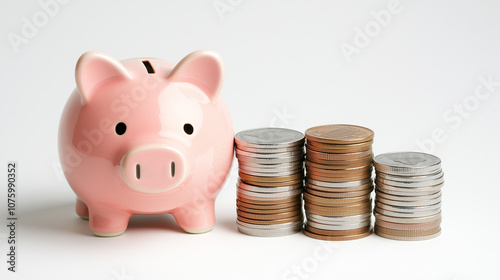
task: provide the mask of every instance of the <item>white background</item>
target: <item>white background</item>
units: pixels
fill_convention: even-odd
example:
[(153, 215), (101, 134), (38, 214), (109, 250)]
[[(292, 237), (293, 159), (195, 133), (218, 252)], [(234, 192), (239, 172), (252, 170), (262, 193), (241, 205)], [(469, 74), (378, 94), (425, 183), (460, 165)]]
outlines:
[[(488, 90), (481, 85), (482, 78), (500, 82), (500, 3), (496, 1), (401, 1), (392, 3), (397, 9), (383, 25), (376, 23), (374, 14), (387, 9), (389, 1), (242, 1), (238, 0), (168, 1), (75, 1), (53, 7), (44, 23), (42, 6), (36, 1), (3, 1), (0, 10), (0, 82), (2, 99), (0, 103), (0, 194), (0, 279), (179, 279), (183, 278), (238, 279), (326, 279), (499, 279), (500, 249), (500, 204), (499, 171), (500, 141), (499, 126), (500, 84), (495, 84)], [(188, 53), (199, 49), (211, 49), (221, 54), (227, 68), (222, 95), (229, 105), (236, 131), (265, 126), (281, 126), (303, 131), (319, 124), (344, 123), (363, 125), (375, 131), (374, 153), (428, 149), (442, 159), (446, 182), (443, 192), (443, 232), (439, 238), (422, 242), (400, 242), (374, 236), (352, 242), (321, 242), (299, 234), (277, 238), (255, 238), (238, 233), (235, 225), (236, 163), (216, 203), (217, 225), (211, 232), (201, 235), (184, 234), (171, 216), (134, 216), (126, 232), (121, 237), (105, 239), (92, 236), (85, 221), (74, 214), (74, 194), (57, 168), (57, 134), (59, 118), (68, 96), (75, 86), (74, 69), (78, 56), (89, 50), (103, 51), (119, 59), (138, 57), (157, 57), (177, 62)], [(7, 272), (6, 183), (6, 163), (11, 159), (19, 162), (18, 249), (18, 273)], [(9, 36), (21, 36), (26, 20), (39, 26), (19, 45), (11, 43)], [(440, 134), (434, 146), (419, 147), (416, 142), (431, 137), (432, 133)], [(347, 44), (357, 49), (353, 55), (345, 55), (340, 47)], [(358, 29), (371, 34), (363, 44)], [(452, 111), (466, 103), (462, 115)], [(474, 95), (477, 87), (482, 95), (480, 100)]]

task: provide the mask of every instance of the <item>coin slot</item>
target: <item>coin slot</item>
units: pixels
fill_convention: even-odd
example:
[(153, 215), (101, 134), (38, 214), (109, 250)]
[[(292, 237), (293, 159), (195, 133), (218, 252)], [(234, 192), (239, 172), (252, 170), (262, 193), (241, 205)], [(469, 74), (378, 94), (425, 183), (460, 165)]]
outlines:
[(140, 179), (140, 165), (138, 164), (136, 164), (136, 178), (139, 179)]
[(146, 69), (149, 74), (154, 74), (155, 72), (151, 64), (148, 60), (145, 60), (141, 62), (144, 64), (144, 65)]
[(174, 177), (175, 175), (175, 162), (172, 161), (171, 164), (171, 177)]

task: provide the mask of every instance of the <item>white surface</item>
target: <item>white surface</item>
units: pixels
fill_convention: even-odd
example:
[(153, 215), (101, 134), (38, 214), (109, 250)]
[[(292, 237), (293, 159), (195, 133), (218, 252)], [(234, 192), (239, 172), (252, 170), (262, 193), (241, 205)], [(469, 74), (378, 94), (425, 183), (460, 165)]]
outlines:
[[(37, 1), (4, 1), (0, 10), (1, 100), (0, 111), (0, 183), (0, 260), (6, 259), (6, 161), (15, 159), (19, 164), (19, 184), (18, 273), (10, 273), (4, 260), (0, 265), (0, 279), (206, 279), (326, 279), (499, 279), (500, 243), (497, 232), (500, 228), (500, 188), (497, 178), (500, 152), (499, 115), (500, 85), (492, 86), (492, 93), (461, 118), (454, 112), (444, 120), (443, 115), (457, 104), (471, 101), (481, 76), (500, 82), (499, 1), (399, 1), (398, 13), (348, 62), (341, 49), (342, 42), (353, 44), (357, 29), (373, 25), (373, 13), (387, 8), (389, 1), (276, 1), (207, 0), (195, 1), (68, 1), (16, 53), (8, 38), (9, 33), (21, 34), (24, 16), (29, 19), (42, 10)], [(197, 49), (211, 49), (220, 53), (225, 62), (226, 74), (222, 94), (231, 109), (235, 131), (273, 125), (304, 131), (311, 126), (332, 123), (347, 123), (365, 126), (375, 130), (375, 153), (418, 149), (415, 141), (429, 137), (435, 129), (441, 128), (446, 138), (432, 151), (443, 160), (446, 184), (443, 193), (443, 233), (438, 239), (422, 242), (399, 242), (374, 236), (351, 242), (320, 242), (300, 234), (278, 238), (257, 238), (239, 234), (236, 229), (235, 197), (236, 165), (218, 199), (216, 206), (217, 223), (213, 231), (200, 235), (183, 234), (171, 216), (134, 216), (126, 232), (118, 238), (98, 238), (91, 235), (86, 221), (79, 219), (74, 212), (74, 194), (54, 166), (58, 161), (56, 137), (60, 113), (74, 85), (74, 67), (79, 55), (88, 50), (103, 51), (119, 59), (135, 57), (156, 57), (178, 62), (183, 56)], [(228, 3), (232, 8), (219, 16), (213, 4)], [(294, 267), (300, 267), (304, 274), (294, 274)]]

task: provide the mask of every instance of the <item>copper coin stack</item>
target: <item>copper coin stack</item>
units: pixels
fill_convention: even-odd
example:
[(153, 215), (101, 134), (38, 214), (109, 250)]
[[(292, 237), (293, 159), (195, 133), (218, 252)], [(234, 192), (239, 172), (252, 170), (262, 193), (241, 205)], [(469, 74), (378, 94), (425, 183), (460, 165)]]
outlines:
[(372, 146), (374, 135), (373, 131), (363, 127), (351, 125), (327, 125), (310, 128), (306, 132), (306, 186), (304, 194), (306, 221), (304, 234), (310, 237), (323, 240), (353, 240), (371, 235), (371, 213), (372, 205), (371, 194), (373, 190), (373, 183), (371, 178), (373, 157)]
[(237, 186), (237, 227), (240, 232), (249, 235), (267, 237), (293, 234), (301, 231), (303, 226), (302, 197), (304, 173), (303, 165), (304, 155), (304, 135), (300, 132), (294, 130), (279, 128), (262, 128), (239, 132), (235, 135), (236, 155), (239, 165), (239, 176)]
[(444, 183), (444, 176), (439, 158), (428, 154), (415, 152), (384, 153), (375, 157), (374, 162), (376, 173), (376, 192), (374, 213), (376, 218), (374, 230), (377, 235), (390, 239), (403, 240), (427, 240), (438, 236), (441, 231), (441, 189)]

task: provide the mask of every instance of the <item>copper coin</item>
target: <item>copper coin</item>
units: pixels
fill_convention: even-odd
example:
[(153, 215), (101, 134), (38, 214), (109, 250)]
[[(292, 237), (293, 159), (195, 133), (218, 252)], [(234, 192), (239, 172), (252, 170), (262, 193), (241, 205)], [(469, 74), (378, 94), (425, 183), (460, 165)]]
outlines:
[(274, 214), (259, 214), (246, 212), (241, 210), (237, 210), (237, 213), (238, 217), (242, 217), (247, 219), (258, 220), (277, 220), (284, 219), (297, 216), (298, 215), (302, 215), (302, 209), (296, 209), (296, 210), (289, 212)]
[(306, 190), (305, 191), (313, 195), (328, 198), (349, 198), (365, 196), (371, 197), (372, 188), (368, 188), (364, 190), (348, 192), (331, 192), (319, 191), (312, 189), (306, 188)]
[(318, 180), (314, 180), (306, 177), (306, 181), (308, 184), (312, 184), (316, 186), (319, 186), (333, 188), (341, 188), (354, 187), (358, 187), (372, 182), (371, 178), (367, 178), (363, 180), (346, 182), (327, 182)]
[(383, 220), (377, 219), (376, 218), (375, 224), (382, 227), (390, 229), (403, 230), (424, 230), (440, 226), (442, 219), (440, 218), (436, 220), (431, 222), (425, 223), (409, 223), (405, 224), (389, 222)]
[(268, 224), (280, 224), (292, 222), (299, 220), (303, 220), (303, 216), (302, 215), (298, 215), (293, 217), (283, 219), (271, 220), (259, 220), (249, 219), (242, 217), (237, 217), (237, 221), (238, 220), (245, 223), (255, 224), (259, 224), (263, 225)]
[(237, 188), (240, 189), (250, 191), (268, 193), (276, 193), (281, 192), (290, 191), (298, 189), (303, 189), (304, 186), (302, 181), (298, 183), (293, 185), (283, 186), (275, 187), (277, 186), (268, 187), (270, 186), (257, 186), (249, 184), (246, 183), (239, 178), (237, 180)]
[(367, 202), (365, 206), (341, 206), (331, 207), (319, 206), (308, 203), (305, 203), (305, 211), (309, 213), (326, 216), (352, 216), (366, 213), (371, 212), (371, 204)]
[(364, 233), (354, 235), (338, 236), (322, 235), (310, 232), (311, 231), (304, 230), (304, 234), (309, 237), (320, 240), (331, 241), (344, 241), (360, 239), (368, 236), (372, 234), (372, 230), (369, 230)]
[[(369, 155), (369, 156), (354, 160), (331, 160), (319, 159), (314, 157), (308, 156), (306, 156), (306, 161), (310, 161), (319, 164), (328, 165), (341, 166), (345, 168), (349, 168), (343, 166), (362, 166), (370, 164), (372, 164), (373, 156), (374, 155)], [(338, 167), (334, 169), (339, 169)]]
[(355, 229), (351, 230), (328, 230), (316, 228), (306, 224), (305, 226), (305, 230), (316, 234), (332, 236), (348, 236), (360, 234), (369, 231), (371, 227), (370, 225)]
[(358, 181), (366, 179), (371, 178), (371, 174), (364, 174), (356, 176), (348, 177), (326, 177), (308, 173), (307, 177), (313, 180), (315, 180), (327, 182), (345, 182)]
[(364, 174), (370, 176), (371, 176), (372, 170), (372, 169), (371, 165), (367, 165), (362, 167), (357, 168), (345, 169), (325, 169), (311, 168), (307, 168), (307, 173), (314, 174), (319, 176), (330, 177), (347, 177), (360, 176)]
[(316, 141), (321, 143), (338, 144), (350, 144), (364, 142), (374, 139), (374, 132), (367, 128), (355, 125), (337, 124), (332, 125), (325, 125), (313, 127), (306, 130), (305, 135), (308, 140)]
[(243, 207), (248, 209), (261, 210), (278, 210), (290, 208), (294, 208), (298, 207), (302, 208), (302, 200), (300, 199), (296, 199), (292, 201), (283, 203), (263, 204), (250, 203), (246, 201), (238, 199), (236, 200), (237, 206), (238, 207)]
[(438, 226), (432, 228), (421, 230), (398, 230), (387, 228), (382, 227), (377, 225), (375, 225), (374, 229), (376, 234), (380, 233), (394, 236), (407, 237), (411, 237), (426, 236), (438, 233), (441, 229), (441, 228), (442, 227)]
[(331, 153), (327, 152), (315, 151), (313, 147), (312, 149), (308, 149), (306, 153), (307, 156), (319, 159), (326, 160), (338, 161), (353, 160), (358, 160), (366, 157), (372, 155), (372, 153), (371, 149), (366, 150), (366, 151), (354, 153)]
[(245, 195), (238, 193), (237, 195), (237, 199), (239, 199), (245, 202), (253, 204), (277, 204), (291, 202), (301, 198), (301, 194), (295, 196), (282, 198), (270, 198), (266, 199), (262, 198), (258, 198), (250, 196)]
[(339, 153), (348, 153), (361, 152), (370, 148), (371, 148), (372, 144), (373, 144), (373, 140), (358, 143), (354, 144), (330, 144), (318, 142), (317, 141), (307, 140), (306, 144), (307, 146), (305, 147), (311, 146), (322, 149), (321, 151), (331, 150), (335, 150)]
[(251, 185), (259, 187), (279, 187), (290, 186), (299, 184), (303, 184), (303, 179), (301, 178), (295, 180), (280, 182), (259, 182), (250, 180), (246, 180), (242, 178), (237, 178), (240, 180), (249, 185)]
[(332, 187), (326, 187), (315, 185), (310, 183), (306, 183), (306, 188), (319, 191), (328, 192), (346, 192), (363, 191), (369, 189), (373, 190), (374, 188), (372, 183), (365, 184), (357, 187), (344, 187), (340, 188)]
[(297, 204), (296, 206), (284, 208), (276, 209), (257, 209), (249, 208), (241, 206), (242, 205), (237, 206), (237, 209), (241, 210), (245, 212), (257, 214), (278, 214), (285, 213), (297, 210), (302, 208), (300, 204)]
[(380, 213), (374, 210), (373, 213), (376, 218), (377, 219), (395, 223), (402, 223), (406, 224), (419, 223), (425, 223), (432, 222), (441, 218), (442, 217), (441, 212), (431, 215), (422, 217), (404, 218), (387, 216)]
[(390, 239), (404, 241), (418, 241), (427, 240), (435, 238), (439, 236), (441, 232), (441, 230), (437, 231), (439, 232), (433, 234), (421, 236), (399, 236), (386, 234), (381, 232), (377, 232), (377, 234), (378, 236)]
[[(373, 152), (369, 152), (367, 151), (372, 151), (372, 147), (371, 145), (373, 142), (369, 145), (364, 145), (366, 144), (356, 147), (349, 146), (352, 148), (348, 149), (339, 149), (338, 146), (348, 146), (346, 145), (333, 145), (327, 144), (317, 143), (310, 141), (305, 145), (306, 151), (306, 153), (312, 150), (313, 151), (325, 153), (338, 154), (347, 154), (368, 153), (364, 156), (367, 156)], [(354, 159), (345, 159), (348, 160), (356, 160), (360, 158), (356, 158)]]
[(343, 169), (349, 169), (362, 167), (373, 163), (370, 161), (361, 161), (354, 164), (350, 164), (352, 163), (348, 161), (345, 161), (341, 164), (334, 165), (332, 164), (323, 164), (317, 163), (307, 160), (305, 160), (305, 167), (308, 168), (315, 168), (325, 170), (334, 169), (332, 170)]
[(276, 182), (286, 182), (296, 180), (303, 179), (304, 175), (303, 172), (296, 173), (291, 175), (276, 177), (270, 177), (254, 176), (243, 173), (240, 170), (239, 175), (239, 177), (243, 179), (241, 180), (247, 181), (247, 180), (251, 182), (261, 182), (266, 183), (271, 182), (275, 183)]

